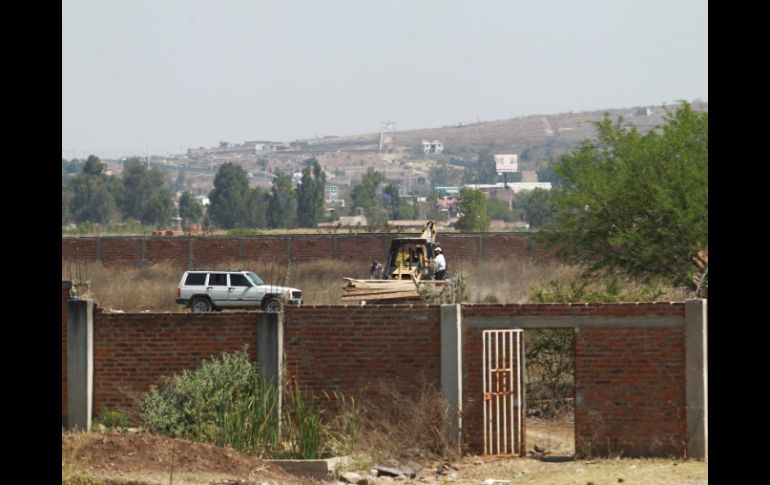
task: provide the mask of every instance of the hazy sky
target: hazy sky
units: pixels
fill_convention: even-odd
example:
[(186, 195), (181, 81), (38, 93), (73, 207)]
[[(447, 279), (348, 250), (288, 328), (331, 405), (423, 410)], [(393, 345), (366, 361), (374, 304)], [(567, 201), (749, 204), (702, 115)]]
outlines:
[(531, 115), (668, 103), (681, 99), (708, 101), (708, 0), (124, 0), (64, 0), (62, 4), (62, 156), (69, 158), (95, 153), (103, 157), (179, 153), (190, 147), (213, 146), (220, 141), (272, 140), (276, 141), (377, 132), (381, 121), (395, 121), (398, 131)]

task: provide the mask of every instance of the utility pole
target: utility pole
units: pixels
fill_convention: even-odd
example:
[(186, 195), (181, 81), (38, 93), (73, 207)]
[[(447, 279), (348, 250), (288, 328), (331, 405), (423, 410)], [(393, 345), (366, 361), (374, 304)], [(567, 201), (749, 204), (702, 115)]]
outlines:
[(384, 142), (384, 130), (395, 132), (395, 126), (396, 122), (392, 121), (382, 121), (380, 123), (379, 144), (378, 149), (378, 153), (382, 153)]

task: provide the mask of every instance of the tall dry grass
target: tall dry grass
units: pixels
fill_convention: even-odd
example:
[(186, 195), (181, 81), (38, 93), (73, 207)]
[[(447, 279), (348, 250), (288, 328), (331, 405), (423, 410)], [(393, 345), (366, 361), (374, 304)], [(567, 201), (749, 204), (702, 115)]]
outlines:
[[(129, 267), (104, 267), (103, 264), (62, 261), (62, 279), (89, 283), (90, 294), (102, 308), (134, 312), (150, 310), (165, 312), (182, 311), (185, 309), (175, 303), (177, 286), (184, 271), (165, 262), (143, 268)], [(450, 274), (462, 272), (467, 274), (468, 283), (467, 303), (524, 303), (532, 301), (537, 290), (552, 288), (553, 284), (568, 285), (578, 279), (580, 271), (578, 267), (556, 263), (521, 260), (483, 262), (478, 265), (466, 262), (450, 262)], [(311, 262), (296, 262), (289, 265), (284, 262), (270, 261), (250, 261), (212, 264), (207, 269), (251, 270), (268, 283), (295, 287), (302, 290), (305, 303), (311, 305), (341, 304), (342, 289), (345, 284), (343, 277), (368, 278), (368, 263), (348, 262), (325, 259)], [(682, 300), (687, 296), (676, 288), (662, 288), (658, 293), (662, 300)], [(631, 295), (643, 291), (631, 282), (626, 282), (622, 295)]]

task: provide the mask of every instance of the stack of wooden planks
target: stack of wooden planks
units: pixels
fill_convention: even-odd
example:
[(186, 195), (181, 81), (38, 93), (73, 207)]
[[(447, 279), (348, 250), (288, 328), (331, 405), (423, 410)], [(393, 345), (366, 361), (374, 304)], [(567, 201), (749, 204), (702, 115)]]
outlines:
[(429, 285), (433, 285), (439, 289), (446, 281), (435, 281), (431, 280), (419, 281), (415, 279), (389, 280), (361, 280), (350, 278), (342, 278), (348, 282), (343, 288), (342, 301), (366, 301), (400, 299), (421, 299), (420, 288)]

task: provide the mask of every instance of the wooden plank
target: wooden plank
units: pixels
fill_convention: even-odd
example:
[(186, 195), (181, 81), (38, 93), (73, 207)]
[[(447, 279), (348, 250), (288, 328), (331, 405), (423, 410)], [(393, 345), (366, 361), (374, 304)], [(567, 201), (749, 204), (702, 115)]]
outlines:
[(408, 292), (394, 292), (370, 294), (352, 295), (342, 295), (342, 301), (369, 300), (391, 299), (400, 298), (415, 298), (420, 296), (418, 292), (414, 291)]

